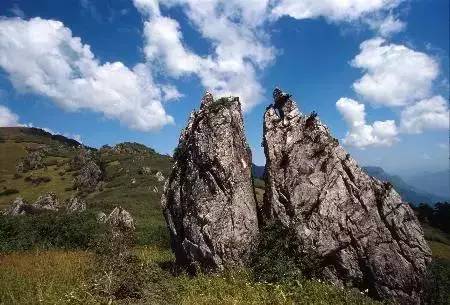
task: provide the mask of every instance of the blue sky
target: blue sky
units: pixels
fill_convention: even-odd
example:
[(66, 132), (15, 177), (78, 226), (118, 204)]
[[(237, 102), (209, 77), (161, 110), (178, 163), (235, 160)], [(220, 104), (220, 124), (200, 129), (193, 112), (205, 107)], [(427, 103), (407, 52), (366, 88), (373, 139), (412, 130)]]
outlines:
[(148, 0), (5, 0), (0, 3), (0, 82), (0, 125), (7, 126), (30, 124), (74, 137), (81, 137), (84, 144), (96, 147), (127, 141), (141, 142), (163, 153), (171, 153), (191, 111), (197, 107), (206, 88), (218, 94), (240, 94), (245, 111), (245, 126), (256, 164), (264, 164), (264, 156), (261, 147), (263, 112), (270, 100), (272, 90), (276, 85), (293, 94), (302, 112), (317, 111), (320, 117), (356, 159), (364, 165), (378, 165), (390, 172), (404, 174), (448, 168), (449, 147), (448, 140), (449, 0), (350, 0), (347, 7), (337, 0), (322, 1), (300, 0), (250, 0), (243, 6), (242, 1)]

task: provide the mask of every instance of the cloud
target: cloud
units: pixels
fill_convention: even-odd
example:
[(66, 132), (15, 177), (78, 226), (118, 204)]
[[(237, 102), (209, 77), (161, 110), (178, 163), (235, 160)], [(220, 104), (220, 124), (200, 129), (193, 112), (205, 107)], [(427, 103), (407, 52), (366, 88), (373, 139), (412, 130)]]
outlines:
[[(346, 1), (336, 0), (317, 1), (313, 0), (249, 0), (245, 1), (235, 0), (212, 0), (200, 2), (194, 0), (133, 0), (134, 5), (146, 19), (144, 26), (145, 45), (144, 50), (147, 60), (151, 66), (158, 66), (161, 72), (173, 78), (196, 76), (205, 88), (217, 95), (240, 95), (244, 110), (248, 110), (263, 100), (264, 90), (260, 84), (258, 75), (275, 60), (277, 52), (270, 42), (267, 25), (279, 18), (286, 15), (299, 19), (324, 17), (332, 21), (347, 21), (362, 20), (368, 23), (376, 15), (379, 19), (374, 27), (384, 34), (401, 30), (405, 25), (392, 16), (392, 10), (405, 0), (350, 0)], [(181, 9), (191, 24), (211, 46), (209, 54), (203, 55), (198, 54), (191, 50), (184, 39), (181, 27), (177, 20), (164, 15), (161, 7)]]
[(371, 28), (377, 31), (378, 31), (379, 35), (383, 37), (388, 37), (392, 35), (403, 31), (406, 27), (406, 23), (398, 19), (391, 14), (388, 15), (382, 18), (376, 17), (372, 19), (369, 18), (367, 22)]
[(362, 69), (365, 73), (362, 78), (355, 82), (353, 86), (354, 90), (365, 100), (376, 105), (391, 106), (403, 106), (411, 104), (420, 99), (426, 98), (430, 95), (433, 81), (437, 78), (439, 71), (438, 63), (431, 57), (424, 53), (415, 51), (403, 45), (390, 44), (381, 38), (375, 38), (363, 42), (360, 47), (361, 52), (353, 59), (352, 64), (354, 67)]
[(71, 31), (60, 22), (38, 18), (33, 18), (27, 21), (16, 18), (2, 18), (0, 22), (0, 67), (5, 70), (14, 87), (21, 92), (32, 92), (48, 97), (61, 107), (67, 110), (73, 111), (85, 109), (100, 113), (111, 119), (117, 119), (123, 124), (133, 129), (144, 131), (156, 130), (167, 124), (173, 123), (173, 118), (166, 113), (162, 104), (163, 92), (159, 89), (159, 85), (154, 82), (151, 74), (143, 64), (139, 64), (131, 69), (118, 62), (100, 64), (91, 51), (89, 45), (82, 43), (80, 38), (72, 36)]
[(11, 111), (10, 109), (2, 105), (0, 105), (0, 127), (11, 127), (20, 126), (19, 120), (19, 116)]
[(364, 104), (358, 103), (357, 101), (347, 98), (341, 98), (336, 102), (336, 107), (343, 117), (350, 129), (343, 140), (343, 143), (350, 146), (354, 146), (360, 148), (364, 148), (370, 146), (390, 146), (398, 140), (397, 136), (398, 134), (397, 128), (395, 123), (393, 120), (381, 121), (376, 121), (371, 125), (367, 124), (365, 117), (366, 116)]
[(405, 108), (401, 113), (401, 121), (400, 125), (402, 132), (417, 134), (430, 129), (436, 129), (449, 130), (449, 119), (450, 115), (447, 102), (442, 96), (435, 96), (431, 98), (422, 100), (411, 106)]
[(319, 1), (315, 0), (278, 0), (272, 11), (272, 14), (277, 17), (288, 16), (298, 19), (309, 19), (323, 17), (332, 21), (353, 21), (371, 14), (390, 10), (398, 6), (404, 0), (323, 0)]
[(174, 78), (192, 75), (197, 76), (205, 88), (217, 95), (240, 95), (244, 110), (249, 110), (259, 102), (263, 100), (263, 90), (258, 80), (257, 72), (268, 66), (275, 58), (275, 49), (269, 45), (267, 37), (260, 27), (265, 21), (267, 17), (268, 1), (253, 0), (250, 4), (235, 0), (231, 1), (210, 1), (202, 5), (193, 0), (175, 0), (163, 3), (167, 5), (181, 7), (192, 24), (199, 32), (201, 36), (209, 41), (212, 47), (212, 53), (206, 56), (200, 56), (189, 49), (185, 44), (179, 23), (174, 19), (162, 15), (158, 1), (154, 0), (135, 0), (134, 4), (147, 18), (144, 27), (145, 45), (144, 52), (149, 63), (160, 66), (165, 73)]

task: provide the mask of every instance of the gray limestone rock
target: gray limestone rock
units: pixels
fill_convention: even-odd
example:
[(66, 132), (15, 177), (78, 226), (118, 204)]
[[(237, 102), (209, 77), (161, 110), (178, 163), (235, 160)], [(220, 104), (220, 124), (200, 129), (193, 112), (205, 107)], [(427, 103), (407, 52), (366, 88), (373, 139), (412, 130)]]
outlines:
[(4, 215), (15, 216), (23, 214), (25, 214), (28, 206), (29, 206), (23, 199), (22, 197), (17, 197), (14, 201), (9, 208), (4, 211), (3, 212)]
[(86, 202), (83, 200), (75, 196), (72, 196), (66, 203), (66, 212), (70, 214), (73, 213), (78, 213), (82, 212), (86, 210)]
[(105, 222), (109, 224), (112, 228), (117, 229), (120, 231), (127, 232), (131, 232), (135, 230), (135, 227), (134, 220), (130, 213), (124, 209), (120, 207), (115, 207), (108, 217), (107, 217)]
[(188, 124), (181, 134), (178, 146), (174, 154), (175, 163), (171, 174), (166, 183), (162, 203), (163, 212), (170, 232), (171, 245), (176, 257), (177, 263), (194, 272), (199, 268), (205, 271), (219, 270), (227, 266), (243, 265), (247, 262), (258, 235), (258, 226), (255, 197), (251, 177), (251, 153), (245, 138), (241, 106), (238, 98), (224, 98), (211, 102), (212, 96), (208, 92), (202, 100), (202, 106), (200, 110), (191, 114)]
[(341, 286), (349, 286), (356, 287), (363, 291), (367, 289), (370, 296), (381, 299), (393, 299), (403, 304), (420, 304), (423, 291), (423, 283), (427, 265), (431, 259), (431, 251), (424, 238), (422, 229), (412, 210), (400, 197), (390, 184), (381, 182), (374, 178), (369, 177), (331, 135), (329, 129), (313, 114), (308, 116), (300, 113), (295, 102), (287, 94), (277, 91), (274, 95), (274, 105), (269, 106), (264, 115), (264, 129), (263, 142), (266, 158), (266, 191), (264, 197), (264, 203), (260, 211), (264, 223), (278, 222), (283, 226), (293, 230), (300, 246), (299, 253), (319, 258), (318, 268), (323, 278)]

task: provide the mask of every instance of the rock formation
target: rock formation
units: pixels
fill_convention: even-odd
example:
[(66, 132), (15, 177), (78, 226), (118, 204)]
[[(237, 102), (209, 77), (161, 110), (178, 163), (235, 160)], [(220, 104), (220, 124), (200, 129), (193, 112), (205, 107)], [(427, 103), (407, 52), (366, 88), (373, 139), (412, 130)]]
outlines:
[(42, 151), (36, 150), (38, 151), (33, 151), (27, 154), (16, 166), (16, 171), (19, 173), (25, 173), (31, 170), (33, 170), (41, 168), (45, 166), (43, 161), (44, 159), (44, 155), (43, 151)]
[(86, 210), (86, 202), (83, 200), (75, 196), (72, 196), (66, 203), (66, 212), (69, 214), (82, 212)]
[(95, 158), (92, 156), (92, 152), (82, 149), (78, 155), (74, 157), (71, 163), (72, 170), (78, 170), (78, 173), (74, 180), (74, 187), (80, 190), (90, 192), (94, 191), (99, 184), (103, 177), (103, 173)]
[(115, 207), (108, 217), (106, 217), (105, 222), (109, 224), (114, 229), (118, 229), (119, 231), (126, 232), (131, 232), (135, 230), (135, 227), (134, 220), (129, 212), (124, 209), (120, 207)]
[(4, 216), (5, 215), (14, 216), (25, 214), (28, 204), (24, 201), (22, 197), (17, 197), (11, 205), (10, 207), (3, 211)]
[(58, 199), (55, 193), (50, 192), (46, 194), (39, 197), (33, 204), (29, 204), (20, 197), (17, 197), (8, 209), (4, 211), (4, 214), (10, 216), (38, 214), (45, 212), (51, 212), (58, 211), (61, 207)]
[(185, 266), (193, 272), (199, 268), (205, 271), (219, 270), (227, 266), (241, 265), (247, 261), (258, 233), (258, 227), (255, 198), (251, 177), (251, 154), (245, 138), (240, 102), (238, 98), (224, 98), (214, 101), (211, 94), (207, 93), (203, 99), (200, 110), (192, 113), (186, 128), (182, 131), (177, 149), (174, 154), (175, 163), (171, 174), (166, 183), (162, 203), (163, 210), (170, 234), (172, 248), (176, 256), (177, 263)]
[(394, 299), (403, 304), (420, 304), (423, 283), (426, 267), (431, 259), (431, 252), (424, 238), (422, 230), (412, 210), (400, 197), (390, 184), (381, 182), (368, 176), (330, 134), (328, 128), (313, 114), (308, 116), (300, 113), (295, 102), (286, 94), (276, 89), (274, 93), (274, 104), (269, 106), (264, 115), (264, 129), (263, 142), (266, 158), (266, 190), (261, 211), (264, 223), (277, 222), (284, 227), (292, 229), (300, 245), (298, 251), (306, 256), (318, 258), (318, 267), (323, 278), (341, 286), (352, 286), (367, 291), (370, 296), (381, 299)]
[(36, 210), (57, 211), (59, 210), (60, 206), (59, 200), (58, 199), (55, 193), (51, 192), (47, 193), (47, 194), (40, 196), (37, 200), (33, 205), (33, 206)]

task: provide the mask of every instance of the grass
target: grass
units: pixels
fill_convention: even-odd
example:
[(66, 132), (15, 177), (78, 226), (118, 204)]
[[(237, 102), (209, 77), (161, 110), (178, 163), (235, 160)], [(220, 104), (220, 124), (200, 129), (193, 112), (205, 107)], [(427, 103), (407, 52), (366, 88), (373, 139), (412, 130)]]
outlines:
[[(233, 270), (214, 275), (203, 274), (193, 278), (183, 274), (176, 276), (172, 275), (168, 267), (173, 260), (173, 256), (169, 249), (156, 246), (148, 246), (136, 248), (142, 270), (145, 274), (144, 297), (140, 299), (115, 300), (111, 304), (176, 304), (185, 305), (246, 304), (344, 304), (379, 304), (360, 294), (347, 290), (342, 290), (327, 284), (312, 280), (306, 280), (292, 284), (272, 284), (255, 282), (249, 270)], [(0, 255), (0, 304), (108, 304), (107, 300), (98, 295), (93, 295), (90, 291), (91, 278), (94, 274), (92, 253), (80, 251), (30, 251)]]
[(425, 238), (429, 241), (433, 241), (441, 243), (448, 245), (450, 245), (450, 238), (448, 234), (446, 234), (442, 231), (437, 228), (432, 227), (427, 224), (426, 223), (423, 227)]
[[(0, 189), (14, 189), (18, 190), (18, 193), (11, 194), (4, 196), (0, 196), (0, 208), (8, 205), (18, 196), (29, 202), (34, 202), (40, 196), (49, 192), (55, 192), (60, 200), (64, 200), (71, 197), (74, 191), (68, 191), (65, 189), (72, 187), (72, 178), (69, 172), (63, 175), (58, 174), (65, 169), (54, 165), (46, 168), (35, 170), (22, 174), (20, 178), (14, 178), (13, 174), (5, 175), (6, 181), (0, 183)], [(36, 185), (29, 181), (28, 182), (30, 175), (34, 180), (39, 178), (44, 179), (50, 178), (50, 181)]]
[(91, 254), (81, 251), (37, 251), (35, 252), (20, 252), (4, 255), (0, 255), (0, 304), (10, 305), (21, 304), (96, 304), (95, 298), (89, 294), (88, 279), (89, 271), (91, 267)]
[(450, 245), (435, 241), (430, 241), (428, 242), (431, 248), (433, 256), (433, 258), (444, 259), (450, 261)]
[(17, 163), (20, 158), (24, 157), (27, 153), (23, 145), (13, 142), (0, 143), (0, 156), (2, 156), (0, 159), (0, 178), (10, 173), (15, 172), (15, 167)]

